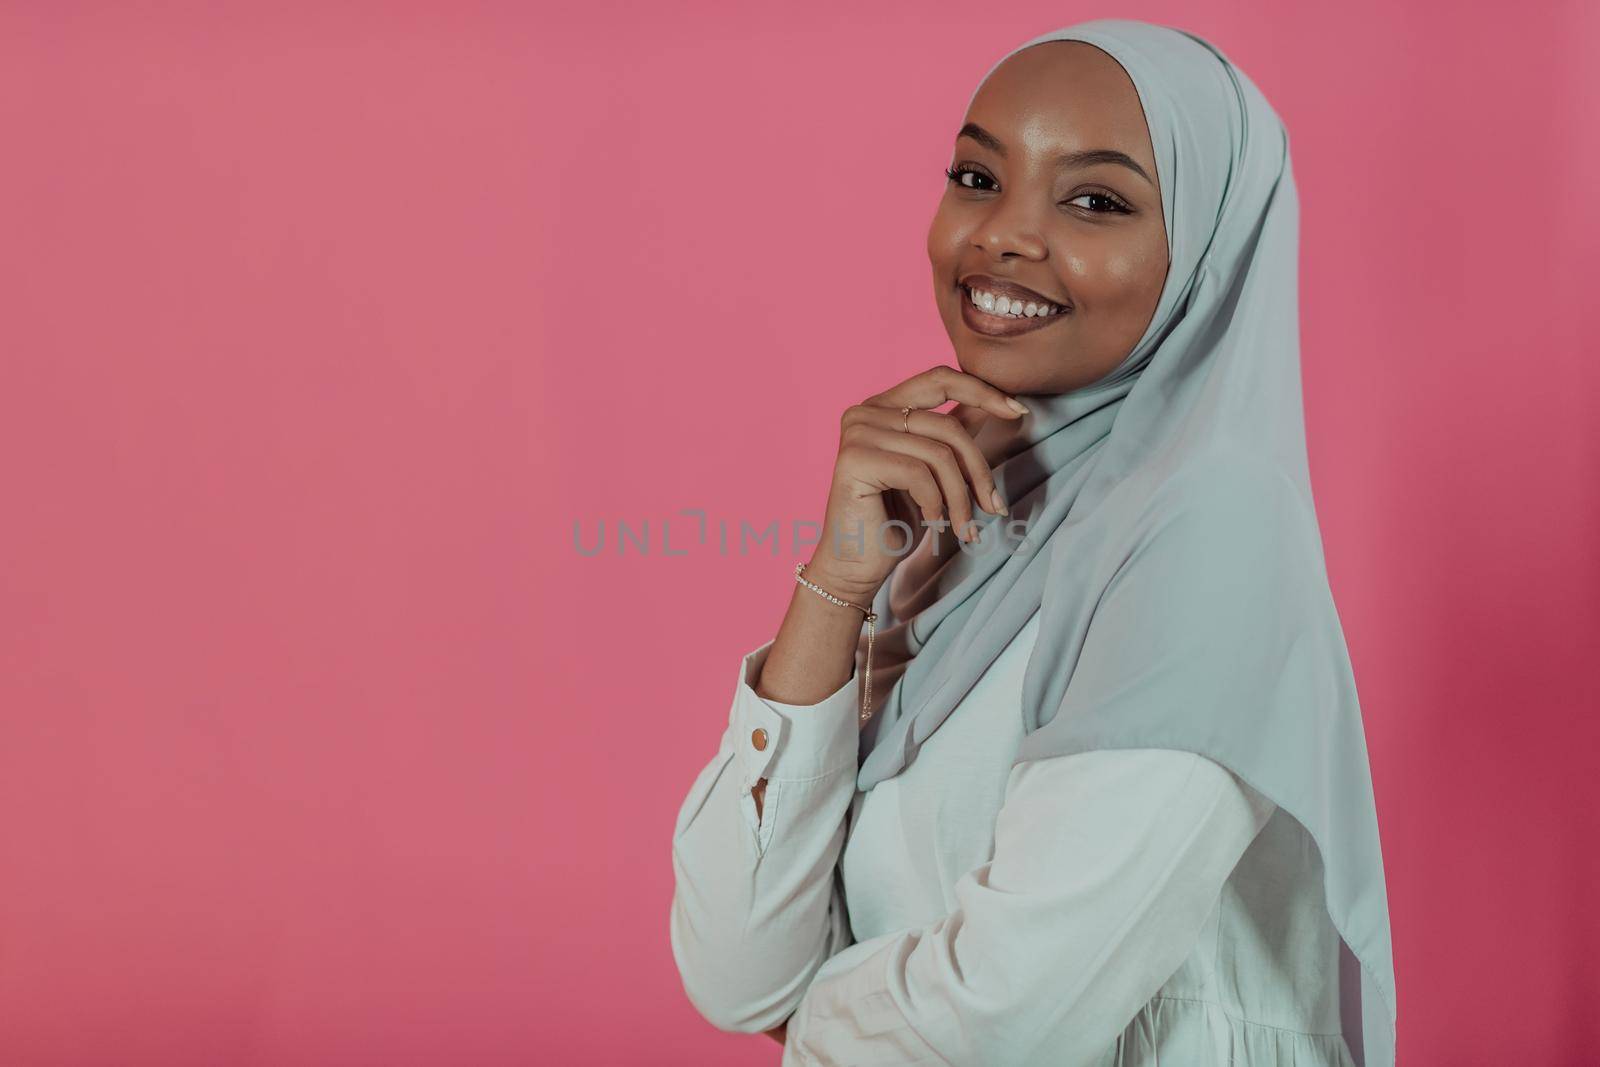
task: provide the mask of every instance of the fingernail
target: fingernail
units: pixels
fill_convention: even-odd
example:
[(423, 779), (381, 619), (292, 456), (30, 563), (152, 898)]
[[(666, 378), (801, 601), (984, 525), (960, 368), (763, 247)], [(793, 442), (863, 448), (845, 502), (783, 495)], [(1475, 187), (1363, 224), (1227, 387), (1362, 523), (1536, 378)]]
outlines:
[(997, 487), (991, 491), (991, 500), (994, 512), (1003, 515), (1008, 515), (1009, 513), (1007, 506), (998, 489)]
[(1021, 414), (1025, 414), (1029, 413), (1029, 409), (1012, 396), (1006, 399), (1007, 404), (1015, 411)]

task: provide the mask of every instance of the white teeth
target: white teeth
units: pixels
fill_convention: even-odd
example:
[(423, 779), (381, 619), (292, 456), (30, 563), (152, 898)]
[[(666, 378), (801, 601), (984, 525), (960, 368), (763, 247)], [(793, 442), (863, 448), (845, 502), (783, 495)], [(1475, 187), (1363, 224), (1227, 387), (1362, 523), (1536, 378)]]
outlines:
[(985, 291), (964, 287), (974, 305), (991, 314), (1003, 317), (1021, 318), (1026, 317), (1041, 317), (1060, 313), (1060, 308), (1049, 303), (1027, 302), (996, 295)]

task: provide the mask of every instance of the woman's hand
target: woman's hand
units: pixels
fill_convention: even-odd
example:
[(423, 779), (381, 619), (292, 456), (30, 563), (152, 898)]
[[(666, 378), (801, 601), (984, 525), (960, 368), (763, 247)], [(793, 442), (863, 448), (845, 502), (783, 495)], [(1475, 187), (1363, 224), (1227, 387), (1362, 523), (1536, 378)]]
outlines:
[[(1016, 420), (1028, 409), (984, 380), (940, 364), (847, 409), (841, 419), (840, 445), (827, 504), (822, 541), (807, 568), (807, 574), (834, 594), (861, 603), (869, 603), (898, 560), (914, 548), (931, 523), (949, 521), (962, 541), (971, 541), (977, 532), (972, 526), (974, 501), (991, 513), (1006, 514), (1006, 504), (999, 496), (990, 467), (968, 429), (985, 414)], [(950, 401), (958, 401), (958, 409), (947, 414), (929, 410)], [(910, 536), (898, 527), (885, 527), (891, 519), (908, 524)], [(914, 408), (904, 420), (901, 408)]]

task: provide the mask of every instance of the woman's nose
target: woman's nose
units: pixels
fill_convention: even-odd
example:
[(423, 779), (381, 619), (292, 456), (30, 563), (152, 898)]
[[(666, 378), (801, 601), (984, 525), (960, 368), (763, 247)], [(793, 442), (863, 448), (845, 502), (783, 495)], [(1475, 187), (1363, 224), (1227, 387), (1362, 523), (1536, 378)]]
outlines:
[(1043, 259), (1047, 247), (1037, 227), (1020, 205), (1014, 201), (1010, 203), (998, 203), (973, 231), (971, 243), (994, 258), (1009, 256), (1030, 259)]

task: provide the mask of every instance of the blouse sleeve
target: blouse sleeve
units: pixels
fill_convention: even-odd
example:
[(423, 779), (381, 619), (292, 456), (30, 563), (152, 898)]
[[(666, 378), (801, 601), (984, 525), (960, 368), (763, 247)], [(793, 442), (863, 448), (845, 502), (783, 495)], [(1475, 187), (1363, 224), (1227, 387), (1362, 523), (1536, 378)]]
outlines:
[[(695, 779), (678, 813), (672, 847), (675, 888), (670, 917), (670, 941), (687, 996), (702, 1015), (718, 1029), (753, 1033), (775, 1028), (792, 1013), (820, 964), (851, 941), (835, 870), (846, 832), (846, 816), (855, 791), (858, 741), (856, 676), (816, 705), (799, 706), (763, 699), (753, 687), (771, 649), (771, 641), (743, 657), (727, 725), (716, 754)], [(751, 789), (762, 778), (768, 780), (759, 814)]]
[(991, 860), (963, 875), (955, 887), (956, 908), (928, 926), (873, 938), (844, 949), (819, 968), (787, 1029), (783, 1065), (1050, 1065), (1094, 1064), (1189, 954), (1231, 871), (1275, 806), (1221, 765), (1191, 752), (1157, 749), (1093, 751), (1025, 762), (1011, 770)]

